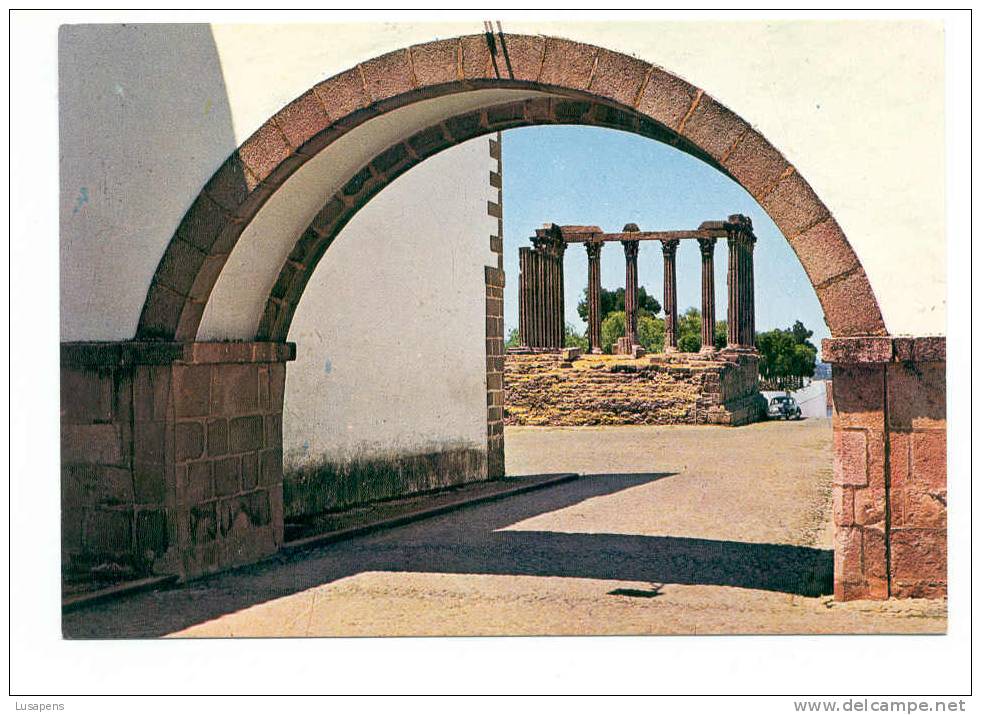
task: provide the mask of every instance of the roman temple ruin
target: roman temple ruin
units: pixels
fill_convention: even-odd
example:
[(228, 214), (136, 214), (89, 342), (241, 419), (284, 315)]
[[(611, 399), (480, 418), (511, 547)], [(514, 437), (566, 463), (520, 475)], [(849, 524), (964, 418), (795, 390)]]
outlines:
[[(705, 221), (695, 230), (643, 231), (630, 222), (619, 233), (605, 233), (599, 227), (547, 224), (531, 238), (532, 246), (519, 249), (519, 347), (510, 349), (506, 361), (506, 422), (510, 424), (555, 425), (632, 424), (745, 424), (761, 418), (765, 406), (758, 389), (758, 358), (755, 349), (755, 323), (753, 253), (756, 240), (750, 218), (736, 214), (723, 221)], [(638, 337), (638, 289), (637, 270), (640, 245), (644, 241), (659, 241), (663, 260), (664, 352), (636, 362), (647, 354)], [(676, 255), (682, 241), (697, 241), (701, 257), (701, 349), (696, 355), (679, 351)], [(582, 356), (577, 349), (563, 350), (565, 333), (563, 257), (569, 244), (584, 244), (588, 261), (587, 291), (589, 356)], [(625, 256), (624, 336), (617, 339), (612, 356), (604, 356), (601, 344), (601, 253), (605, 244), (620, 242)], [(715, 348), (715, 298), (714, 251), (720, 237), (728, 242), (728, 331), (725, 349)]]

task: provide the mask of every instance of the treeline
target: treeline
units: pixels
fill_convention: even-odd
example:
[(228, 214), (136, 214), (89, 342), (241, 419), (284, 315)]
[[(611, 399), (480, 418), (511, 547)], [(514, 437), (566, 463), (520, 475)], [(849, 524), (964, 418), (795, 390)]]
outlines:
[[(810, 341), (814, 331), (808, 330), (799, 319), (789, 329), (776, 329), (756, 333), (756, 346), (760, 356), (759, 368), (761, 381), (765, 389), (793, 390), (802, 387), (806, 379), (814, 375), (818, 349)], [(648, 295), (644, 287), (639, 287), (638, 294), (637, 338), (639, 344), (652, 353), (664, 352), (665, 322), (659, 315), (662, 305), (652, 296)], [(601, 290), (601, 346), (604, 353), (612, 353), (617, 340), (625, 335), (624, 288), (611, 291), (605, 289)], [(691, 307), (678, 317), (678, 351), (693, 353), (701, 349), (701, 315), (697, 308)], [(568, 322), (565, 329), (565, 346), (589, 349), (588, 334), (576, 331)], [(714, 334), (715, 347), (721, 349), (727, 345), (727, 321), (717, 321)], [(583, 321), (588, 323), (588, 304), (584, 294), (576, 310)], [(505, 347), (517, 347), (520, 341), (517, 329), (511, 329)]]

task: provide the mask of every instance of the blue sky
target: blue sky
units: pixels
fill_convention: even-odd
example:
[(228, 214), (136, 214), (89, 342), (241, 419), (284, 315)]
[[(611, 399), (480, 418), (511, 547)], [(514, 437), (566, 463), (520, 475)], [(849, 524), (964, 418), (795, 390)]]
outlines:
[[(517, 328), (518, 247), (530, 245), (528, 238), (544, 223), (598, 225), (606, 231), (619, 231), (628, 222), (637, 223), (642, 230), (690, 229), (707, 220), (720, 220), (735, 212), (750, 216), (758, 239), (755, 250), (756, 330), (789, 327), (798, 318), (815, 333), (811, 341), (820, 348), (820, 340), (829, 335), (817, 297), (797, 257), (771, 220), (746, 191), (716, 170), (670, 146), (628, 133), (592, 127), (542, 127), (512, 129), (503, 134), (505, 266), (507, 278), (505, 297), (505, 329)], [(676, 256), (679, 313), (691, 306), (700, 307), (700, 260), (697, 241), (683, 241)], [(585, 328), (575, 309), (587, 281), (587, 262), (584, 247), (572, 244), (565, 255), (566, 319), (580, 330)], [(638, 265), (639, 283), (662, 301), (662, 259), (659, 243), (641, 243)], [(602, 282), (604, 289), (624, 286), (624, 253), (619, 244), (609, 244), (602, 251)], [(717, 318), (725, 318), (727, 253), (724, 240), (719, 242), (715, 253)]]

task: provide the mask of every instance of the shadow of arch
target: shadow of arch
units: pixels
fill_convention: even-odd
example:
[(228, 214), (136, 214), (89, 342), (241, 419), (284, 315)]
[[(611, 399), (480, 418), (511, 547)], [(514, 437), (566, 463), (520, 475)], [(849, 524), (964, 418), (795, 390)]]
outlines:
[[(861, 264), (831, 213), (791, 164), (749, 124), (696, 87), (649, 63), (601, 48), (552, 37), (490, 34), (466, 36), (418, 45), (374, 58), (319, 84), (277, 113), (227, 159), (194, 201), (171, 240), (147, 294), (136, 339), (194, 340), (216, 281), (239, 237), (269, 198), (303, 165), (337, 140), (398, 109), (430, 101), (436, 113), (428, 129), (409, 129), (396, 141), (379, 147), (372, 160), (347, 176), (297, 242), (281, 268), (258, 323), (257, 340), (284, 340), (305, 283), (329, 245), (350, 218), (389, 182), (423, 159), (466, 139), (512, 127), (542, 124), (590, 124), (632, 132), (677, 146), (730, 176), (756, 199), (795, 250), (817, 294), (832, 336), (881, 335), (886, 332), (881, 312)], [(527, 90), (528, 98), (513, 102), (492, 101), (460, 115), (448, 97), (485, 90)]]
[(261, 562), (206, 577), (173, 589), (134, 595), (63, 614), (63, 632), (66, 638), (155, 637), (368, 572), (554, 577), (649, 583), (725, 586), (815, 597), (830, 593), (833, 563), (831, 550), (801, 546), (698, 538), (621, 534), (532, 531), (507, 528), (533, 517), (676, 476), (673, 472), (591, 474), (544, 489), (455, 511), (301, 552), (281, 554)]

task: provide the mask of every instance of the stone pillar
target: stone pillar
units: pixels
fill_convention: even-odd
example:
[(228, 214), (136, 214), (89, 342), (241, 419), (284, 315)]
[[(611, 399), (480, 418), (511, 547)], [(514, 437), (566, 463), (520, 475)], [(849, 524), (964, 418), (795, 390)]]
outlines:
[(563, 299), (564, 279), (562, 262), (566, 245), (557, 228), (538, 230), (531, 240), (535, 248), (528, 253), (534, 263), (533, 311), (535, 316), (535, 330), (528, 347), (558, 350), (564, 342), (564, 312)]
[(555, 338), (551, 347), (559, 349), (564, 347), (565, 328), (564, 311), (564, 255), (567, 245), (557, 232), (550, 246), (550, 251), (553, 264), (553, 321)]
[(677, 327), (678, 315), (677, 311), (676, 252), (680, 241), (676, 239), (662, 241), (663, 264), (665, 327), (665, 352), (677, 352)]
[(553, 346), (555, 336), (554, 331), (554, 288), (555, 278), (554, 263), (550, 243), (546, 243), (540, 247), (543, 272), (543, 279), (541, 300), (543, 305), (544, 317), (542, 347), (548, 348)]
[(706, 353), (714, 352), (715, 325), (716, 321), (715, 312), (714, 259), (714, 252), (717, 238), (702, 238), (698, 240), (702, 261), (701, 265), (702, 271), (701, 276), (702, 280), (701, 303), (701, 352)]
[(730, 231), (727, 237), (728, 252), (727, 277), (727, 348), (738, 348), (739, 331), (738, 322), (741, 305), (738, 299), (739, 267), (737, 239), (734, 232)]
[(529, 259), (528, 255), (531, 249), (522, 246), (519, 250), (519, 288), (518, 292), (519, 310), (519, 341), (521, 347), (529, 347), (530, 322), (528, 294), (529, 290)]
[(886, 335), (825, 339), (822, 345), (822, 358), (832, 365), (832, 393), (834, 443), (833, 514), (835, 527), (834, 556), (834, 593), (837, 600), (901, 597), (943, 597), (947, 591), (947, 536), (945, 341), (944, 337), (894, 338)]
[(752, 225), (749, 217), (734, 214), (725, 225), (729, 250), (728, 281), (728, 347), (735, 349), (753, 349), (755, 345), (755, 328), (753, 274), (753, 247), (756, 240), (752, 233)]
[(536, 243), (534, 248), (527, 249), (527, 293), (526, 297), (528, 320), (528, 338), (527, 347), (532, 348), (540, 348), (543, 342), (542, 331), (544, 316), (542, 303), (543, 299), (543, 284), (544, 278), (541, 258), (543, 257)]
[[(639, 247), (639, 241), (621, 241), (624, 250), (626, 266), (625, 275), (625, 330), (624, 345), (631, 351), (637, 344), (637, 307), (638, 295), (637, 262)], [(624, 232), (635, 232), (639, 230), (634, 223), (624, 227)]]
[(544, 343), (544, 335), (545, 315), (543, 298), (544, 284), (544, 269), (541, 252), (536, 244), (533, 254), (534, 277), (532, 298), (534, 315), (534, 340), (532, 347), (541, 348)]
[(295, 346), (289, 343), (231, 342), (161, 343), (121, 342), (62, 344), (62, 458), (63, 564), (72, 571), (108, 562), (137, 576), (154, 573), (191, 577), (257, 560), (276, 552), (283, 540), (282, 417), (286, 362), (295, 358)]
[(603, 245), (600, 241), (585, 243), (588, 259), (588, 289), (587, 293), (588, 313), (588, 333), (591, 353), (596, 354), (602, 353), (601, 338), (602, 307), (601, 280), (601, 263), (600, 256)]
[(522, 347), (541, 348), (546, 344), (544, 333), (547, 306), (545, 285), (546, 277), (542, 251), (537, 248), (524, 247), (519, 249), (520, 272), (519, 277), (519, 333)]

